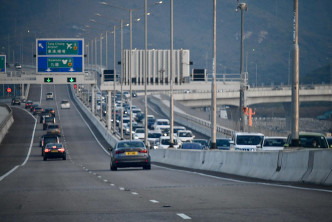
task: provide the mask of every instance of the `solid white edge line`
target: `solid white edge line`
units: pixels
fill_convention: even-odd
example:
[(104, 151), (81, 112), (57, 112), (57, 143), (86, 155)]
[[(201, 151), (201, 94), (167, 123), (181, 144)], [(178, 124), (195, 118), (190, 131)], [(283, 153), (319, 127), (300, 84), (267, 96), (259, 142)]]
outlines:
[[(77, 108), (75, 104), (74, 105), (74, 106), (77, 111), (81, 117), (84, 122), (85, 123), (92, 134), (96, 141), (99, 145), (105, 152), (108, 156), (109, 155), (111, 154), (106, 150), (98, 140), (94, 133), (90, 127), (81, 114)], [(70, 97), (69, 94), (69, 90), (67, 87), (68, 96)], [(72, 91), (73, 95), (73, 96), (77, 96), (73, 93)]]
[(16, 170), (19, 166), (18, 164), (17, 166), (16, 166), (9, 171), (7, 173), (0, 177), (0, 182), (5, 178)]
[(187, 220), (191, 220), (191, 217), (190, 217), (185, 214), (181, 213), (177, 213), (177, 215), (183, 219)]

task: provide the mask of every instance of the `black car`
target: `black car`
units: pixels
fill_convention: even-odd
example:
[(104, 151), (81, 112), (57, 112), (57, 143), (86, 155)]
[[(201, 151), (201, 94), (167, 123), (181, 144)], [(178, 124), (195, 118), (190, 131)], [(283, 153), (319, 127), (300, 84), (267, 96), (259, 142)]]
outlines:
[(42, 157), (44, 154), (44, 150), (45, 146), (49, 143), (59, 143), (60, 141), (58, 136), (50, 134), (46, 134), (42, 136), (40, 141), (41, 153)]
[(25, 102), (25, 107), (26, 109), (30, 109), (30, 108), (33, 104), (34, 103), (30, 100), (29, 100)]
[(49, 108), (45, 108), (44, 111), (49, 113), (51, 115), (55, 117), (55, 112), (54, 108), (47, 107)]
[(143, 167), (143, 169), (150, 170), (151, 168), (151, 158), (148, 150), (143, 142), (139, 140), (124, 140), (117, 142), (116, 147), (111, 149), (111, 155), (110, 170), (115, 171), (120, 167)]
[(43, 122), (43, 130), (45, 130), (49, 127), (46, 125), (51, 124), (55, 124), (55, 117), (51, 116), (47, 116), (49, 117), (44, 117)]
[(12, 101), (12, 105), (20, 105), (21, 103), (21, 102), (20, 98), (13, 98)]
[(63, 158), (61, 159), (66, 160), (66, 151), (62, 143), (48, 143), (45, 147), (43, 151), (44, 151), (44, 155), (43, 160), (45, 161), (50, 158)]

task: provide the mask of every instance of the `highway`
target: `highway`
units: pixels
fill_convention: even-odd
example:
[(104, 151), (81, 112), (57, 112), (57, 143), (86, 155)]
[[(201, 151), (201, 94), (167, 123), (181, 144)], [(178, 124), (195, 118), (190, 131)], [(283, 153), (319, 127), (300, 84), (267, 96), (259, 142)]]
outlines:
[[(14, 108), (14, 114), (15, 122), (0, 147), (1, 162), (0, 167), (0, 221), (181, 221), (185, 220), (202, 221), (331, 221), (332, 215), (332, 191), (325, 187), (295, 186), (284, 184), (278, 184), (233, 177), (205, 172), (196, 172), (165, 166), (153, 164), (151, 170), (144, 170), (136, 168), (120, 169), (114, 172), (110, 170), (110, 161), (107, 149), (109, 146), (93, 126), (80, 113), (72, 100), (67, 85), (31, 85), (29, 99), (41, 102), (42, 107), (54, 107), (56, 114), (56, 120), (61, 126), (62, 135), (61, 140), (67, 150), (67, 160), (58, 159), (44, 161), (40, 155), (39, 138), (46, 132), (42, 130), (42, 125), (23, 109)], [(71, 99), (71, 109), (61, 110), (60, 105), (61, 99)], [(48, 91), (53, 91), (55, 95), (55, 101), (46, 101), (45, 96)]]

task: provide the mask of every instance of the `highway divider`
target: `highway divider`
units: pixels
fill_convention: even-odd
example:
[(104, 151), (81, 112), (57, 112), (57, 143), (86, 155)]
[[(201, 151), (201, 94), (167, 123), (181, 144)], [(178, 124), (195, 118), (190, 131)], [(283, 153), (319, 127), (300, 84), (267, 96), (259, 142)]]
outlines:
[(0, 143), (1, 143), (7, 133), (9, 129), (12, 125), (14, 121), (12, 109), (6, 104), (0, 104), (1, 113), (3, 114), (2, 118), (0, 119), (2, 120), (0, 123)]
[(204, 170), (254, 178), (272, 181), (292, 182), (301, 183), (309, 183), (323, 185), (332, 185), (332, 149), (292, 149), (280, 151), (259, 151), (255, 152), (237, 151), (208, 150), (204, 151), (173, 149), (158, 149), (149, 151), (153, 162), (167, 164), (191, 169)]

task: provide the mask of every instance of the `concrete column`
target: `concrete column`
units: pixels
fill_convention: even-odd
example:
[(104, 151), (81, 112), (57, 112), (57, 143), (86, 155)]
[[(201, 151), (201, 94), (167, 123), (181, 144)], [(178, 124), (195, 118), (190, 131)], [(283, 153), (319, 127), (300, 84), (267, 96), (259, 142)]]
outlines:
[(286, 124), (285, 129), (288, 131), (292, 130), (291, 129), (292, 111), (291, 113), (291, 111), (292, 107), (291, 109), (291, 102), (285, 102), (287, 103), (283, 103), (284, 110), (285, 114)]
[(111, 131), (111, 127), (113, 126), (111, 126), (112, 112), (112, 97), (111, 92), (113, 91), (109, 90), (108, 91), (108, 97), (107, 108), (108, 106), (107, 113), (107, 125), (108, 131)]
[(93, 83), (91, 86), (91, 110), (94, 115), (95, 113), (95, 86)]

